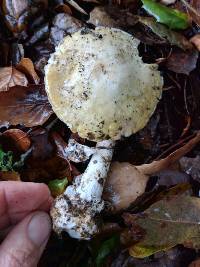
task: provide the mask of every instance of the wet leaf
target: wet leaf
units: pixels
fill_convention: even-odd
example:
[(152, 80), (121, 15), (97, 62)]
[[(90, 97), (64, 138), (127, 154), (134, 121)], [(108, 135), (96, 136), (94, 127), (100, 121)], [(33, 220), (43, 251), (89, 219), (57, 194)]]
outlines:
[(167, 68), (172, 71), (176, 73), (180, 73), (184, 74), (189, 75), (191, 71), (195, 69), (196, 67), (197, 62), (198, 58), (198, 51), (196, 50), (194, 50), (186, 52), (176, 49), (177, 50), (173, 50), (169, 57), (167, 59), (164, 63)]
[(58, 13), (54, 18), (53, 23), (53, 27), (51, 28), (50, 35), (51, 42), (55, 45), (59, 45), (58, 44), (67, 34), (71, 34), (74, 32), (78, 31), (83, 25), (83, 23), (79, 20), (68, 14), (64, 13)]
[(98, 252), (95, 262), (96, 262), (96, 266), (98, 267), (102, 267), (104, 262), (109, 254), (113, 252), (113, 251), (119, 244), (119, 237), (120, 236), (116, 235), (112, 237), (103, 242)]
[(0, 92), (0, 124), (4, 125), (7, 121), (10, 125), (14, 125), (21, 124), (27, 127), (31, 127), (41, 125), (46, 122), (53, 112), (47, 98), (47, 96), (44, 90), (44, 85), (29, 85), (28, 87), (16, 86), (5, 92)]
[(66, 187), (68, 183), (68, 179), (66, 178), (62, 178), (64, 179), (58, 179), (50, 181), (48, 185), (50, 190), (53, 197), (57, 197), (58, 196), (64, 192)]
[(171, 30), (164, 25), (157, 23), (156, 22), (153, 18), (145, 17), (141, 17), (140, 16), (139, 21), (147, 26), (156, 34), (160, 37), (167, 40), (171, 45), (175, 45), (179, 47), (184, 50), (189, 50), (193, 49), (193, 45), (185, 38), (185, 36), (180, 33)]
[(0, 68), (0, 92), (9, 90), (9, 88), (14, 86), (16, 85), (27, 86), (28, 82), (28, 81), (25, 75), (13, 67), (2, 67), (4, 68)]
[[(105, 185), (103, 195), (103, 199), (107, 201), (111, 204), (112, 208), (111, 212), (115, 213), (123, 209), (127, 208), (139, 197), (145, 192), (146, 186), (150, 175), (159, 175), (160, 171), (163, 178), (163, 184), (164, 182), (164, 175), (161, 171), (166, 171), (171, 165), (179, 160), (183, 156), (191, 150), (200, 140), (200, 133), (197, 133), (197, 135), (180, 148), (176, 150), (168, 156), (162, 159), (146, 164), (135, 166), (127, 162), (120, 163), (118, 162), (112, 162), (110, 170)], [(180, 173), (176, 172), (173, 176), (177, 175), (177, 179), (173, 179), (175, 185), (179, 178), (182, 182), (187, 182), (186, 177)], [(168, 182), (169, 184), (171, 180), (169, 178)], [(169, 176), (169, 170), (168, 173)], [(162, 181), (159, 182), (162, 183)]]
[(5, 14), (8, 14), (16, 18), (20, 18), (18, 17), (27, 9), (28, 5), (28, 0), (3, 0), (2, 3), (2, 7)]
[(71, 175), (71, 173), (69, 169), (69, 165), (62, 159), (57, 156), (53, 156), (47, 159), (41, 160), (39, 160), (39, 159), (31, 161), (31, 157), (27, 160), (26, 167), (22, 172), (21, 177), (23, 177), (23, 180), (27, 181), (36, 182), (43, 182), (47, 183), (51, 180), (56, 178), (60, 178), (67, 177), (71, 180), (72, 180)]
[(27, 25), (28, 9), (29, 4), (28, 0), (3, 0), (2, 2), (2, 6), (3, 12), (5, 16), (5, 20), (8, 27), (12, 32), (16, 33), (20, 32), (25, 29), (26, 25)]
[(40, 79), (36, 72), (32, 61), (30, 60), (32, 59), (26, 58), (22, 58), (18, 65), (15, 67), (19, 70), (27, 75), (31, 80), (33, 82), (36, 84), (39, 84), (40, 80)]
[(5, 131), (4, 131), (2, 135), (6, 140), (6, 142), (12, 142), (12, 144), (16, 147), (19, 152), (25, 152), (30, 148), (31, 142), (30, 138), (26, 133), (19, 129), (10, 129)]
[(153, 0), (142, 0), (143, 6), (144, 9), (149, 13), (156, 18), (157, 21), (166, 25), (171, 29), (175, 29), (179, 30), (188, 28), (190, 25), (190, 21), (188, 15), (178, 10), (167, 7), (161, 4), (156, 2)]
[(35, 44), (36, 42), (46, 39), (49, 35), (49, 25), (50, 24), (46, 23), (40, 26), (40, 27), (36, 29), (34, 33), (31, 37), (26, 43), (27, 46), (31, 46)]
[(149, 177), (141, 172), (134, 166), (127, 162), (120, 163), (118, 162), (113, 162), (110, 169), (104, 188), (103, 199), (107, 201), (111, 204), (114, 209), (114, 212), (116, 212), (126, 208), (139, 196), (144, 193)]
[(195, 180), (200, 182), (200, 157), (198, 154), (195, 158), (183, 157), (179, 160), (182, 170), (188, 174), (192, 176), (191, 177)]
[(164, 251), (169, 249), (177, 245), (177, 244), (181, 244), (187, 247), (199, 249), (200, 247), (200, 223), (199, 225), (200, 217), (200, 199), (195, 197), (185, 196), (176, 196), (178, 197), (167, 198), (157, 202), (140, 215), (128, 215), (128, 221), (125, 216), (125, 220), (131, 226), (130, 233), (136, 228), (140, 229), (141, 233), (142, 233), (140, 241), (131, 246), (129, 250), (130, 255), (137, 258), (143, 258), (151, 255), (159, 251)]
[(180, 148), (176, 150), (168, 156), (163, 159), (158, 160), (148, 164), (143, 164), (139, 166), (136, 166), (137, 169), (144, 174), (149, 175), (154, 174), (158, 172), (168, 168), (171, 165), (177, 161), (186, 154), (193, 149), (195, 145), (197, 145), (200, 141), (200, 132), (198, 132), (195, 137), (194, 137), (181, 147)]

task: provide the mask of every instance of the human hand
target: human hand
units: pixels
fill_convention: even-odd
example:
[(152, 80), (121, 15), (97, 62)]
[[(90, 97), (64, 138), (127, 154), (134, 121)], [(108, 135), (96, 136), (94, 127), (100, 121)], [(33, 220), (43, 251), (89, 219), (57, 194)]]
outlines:
[(6, 237), (0, 245), (0, 267), (36, 267), (39, 260), (48, 240), (51, 230), (51, 223), (49, 215), (46, 213), (49, 209), (52, 201), (48, 187), (44, 184), (17, 182), (0, 182), (0, 234), (5, 233), (5, 229), (11, 229)]

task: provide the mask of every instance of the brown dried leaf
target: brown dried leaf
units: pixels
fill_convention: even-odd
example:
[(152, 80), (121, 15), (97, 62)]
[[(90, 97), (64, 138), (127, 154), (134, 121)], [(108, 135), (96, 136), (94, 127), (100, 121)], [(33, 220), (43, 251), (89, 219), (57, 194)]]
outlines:
[(12, 171), (0, 171), (0, 181), (19, 181), (21, 180), (20, 177), (19, 173)]
[(12, 88), (8, 91), (0, 92), (0, 125), (4, 125), (7, 121), (10, 125), (14, 125), (21, 124), (27, 127), (31, 127), (41, 125), (47, 121), (50, 116), (53, 112), (49, 103), (47, 97), (46, 93), (44, 89), (44, 85), (29, 85), (28, 87), (16, 86)]
[(188, 267), (200, 267), (200, 259), (196, 259), (198, 260), (193, 261)]
[(71, 15), (72, 13), (71, 9), (68, 5), (64, 4), (60, 4), (55, 7), (55, 11), (59, 13), (66, 13)]
[(103, 195), (103, 199), (107, 201), (111, 204), (114, 209), (114, 212), (117, 212), (128, 207), (132, 202), (136, 200), (137, 197), (144, 193), (149, 177), (140, 172), (136, 167), (127, 162), (120, 163), (118, 162), (113, 162), (110, 169), (105, 185)]
[(31, 81), (32, 81), (36, 84), (39, 84), (40, 80), (40, 79), (36, 72), (32, 61), (30, 60), (32, 59), (26, 58), (22, 58), (18, 65), (15, 67), (19, 70), (24, 73), (29, 77), (30, 77)]
[(198, 51), (200, 51), (200, 34), (197, 34), (191, 38), (190, 41), (190, 42), (194, 44)]
[(164, 169), (166, 169), (190, 151), (192, 150), (195, 145), (199, 142), (200, 142), (200, 132), (198, 132), (194, 138), (193, 138), (183, 146), (175, 151), (165, 158), (157, 161), (153, 161), (152, 163), (147, 164), (143, 164), (139, 166), (136, 166), (139, 171), (146, 175), (149, 175), (154, 174)]
[(194, 50), (186, 52), (176, 49), (177, 50), (174, 50), (166, 60), (165, 62), (165, 66), (170, 70), (176, 73), (180, 73), (184, 74), (189, 75), (191, 71), (195, 69), (196, 67), (197, 62), (198, 58), (198, 51), (196, 50)]
[(30, 138), (29, 137), (26, 133), (19, 129), (10, 129), (3, 132), (2, 136), (6, 138), (7, 142), (12, 142), (15, 147), (21, 152), (26, 152), (30, 148), (31, 142)]
[(0, 92), (9, 90), (9, 88), (17, 85), (26, 86), (27, 86), (28, 82), (28, 81), (25, 75), (13, 67), (2, 67), (4, 68), (0, 68)]

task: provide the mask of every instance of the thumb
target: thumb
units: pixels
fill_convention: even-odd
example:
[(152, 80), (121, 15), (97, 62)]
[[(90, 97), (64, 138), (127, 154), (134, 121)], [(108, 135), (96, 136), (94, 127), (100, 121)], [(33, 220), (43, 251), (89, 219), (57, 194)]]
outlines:
[(9, 267), (36, 267), (39, 260), (48, 240), (51, 230), (51, 223), (50, 218), (48, 214), (44, 212), (34, 212), (21, 221), (8, 235), (0, 246), (0, 266)]

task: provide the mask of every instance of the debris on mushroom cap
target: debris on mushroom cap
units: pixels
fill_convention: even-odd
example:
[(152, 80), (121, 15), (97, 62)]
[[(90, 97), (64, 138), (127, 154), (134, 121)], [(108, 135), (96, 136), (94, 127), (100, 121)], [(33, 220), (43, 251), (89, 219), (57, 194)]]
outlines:
[(122, 136), (128, 136), (144, 127), (152, 114), (161, 95), (163, 80), (155, 64), (145, 64), (139, 56), (137, 48), (139, 41), (135, 39), (129, 34), (118, 29), (102, 27), (97, 27), (95, 30), (83, 29), (65, 38), (61, 44), (57, 47), (56, 51), (50, 58), (45, 71), (45, 78), (46, 90), (53, 109), (57, 116), (70, 127), (73, 132), (77, 132), (82, 137), (90, 140), (99, 141), (107, 139), (118, 140)]

